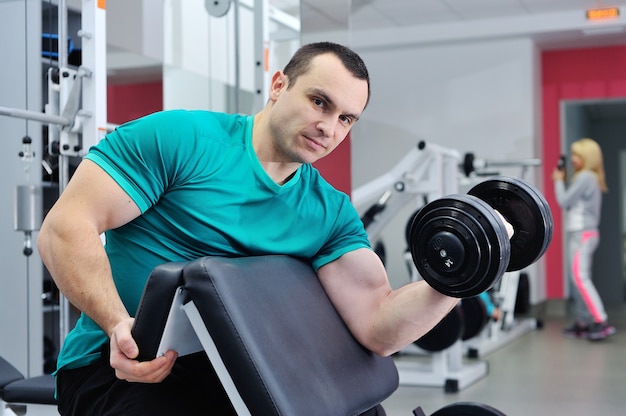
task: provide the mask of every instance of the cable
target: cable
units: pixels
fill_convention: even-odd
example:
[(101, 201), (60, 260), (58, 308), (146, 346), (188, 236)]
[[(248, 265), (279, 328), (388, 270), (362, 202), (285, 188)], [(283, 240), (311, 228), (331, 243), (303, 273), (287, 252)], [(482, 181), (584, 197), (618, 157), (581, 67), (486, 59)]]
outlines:
[[(27, 355), (26, 360), (26, 373), (29, 378), (31, 369), (30, 336), (30, 288), (29, 265), (28, 257), (26, 259), (26, 323), (27, 321), (26, 330), (26, 343), (27, 341), (26, 352)], [(29, 110), (29, 100), (28, 77), (29, 74), (28, 55), (27, 51), (29, 50), (28, 45), (28, 0), (24, 0), (24, 52), (25, 82), (25, 108)], [(28, 120), (25, 120), (25, 135), (28, 136), (29, 130)]]
[[(29, 110), (29, 102), (28, 97), (29, 93), (28, 86), (28, 77), (29, 73), (28, 68), (28, 53), (25, 52), (29, 50), (28, 45), (28, 0), (24, 0), (24, 48), (25, 54), (24, 52), (25, 78), (25, 108)], [(25, 120), (25, 133), (28, 137), (28, 120)]]
[[(50, 11), (48, 14), (48, 29), (49, 31), (52, 26), (52, 16)], [(55, 66), (53, 64), (52, 54), (51, 52), (48, 56), (48, 65), (51, 67)], [(53, 43), (53, 39), (51, 35), (48, 39), (48, 40), (50, 51), (52, 51)], [(48, 0), (49, 10), (52, 10), (52, 0)], [(57, 41), (57, 50), (58, 48), (58, 39)]]
[(234, 32), (235, 54), (234, 61), (235, 80), (234, 113), (240, 113), (240, 92), (241, 88), (240, 75), (240, 58), (239, 54), (240, 40), (239, 26), (240, 22), (239, 13), (239, 0), (234, 0)]

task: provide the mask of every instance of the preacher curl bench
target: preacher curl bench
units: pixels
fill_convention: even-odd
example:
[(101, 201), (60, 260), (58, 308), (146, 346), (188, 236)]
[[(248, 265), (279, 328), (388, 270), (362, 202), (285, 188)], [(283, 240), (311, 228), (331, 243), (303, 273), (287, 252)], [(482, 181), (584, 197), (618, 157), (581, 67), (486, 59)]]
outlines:
[[(133, 334), (139, 346), (141, 359), (151, 359), (171, 348), (182, 354), (205, 350), (238, 415), (356, 415), (368, 412), (373, 415), (385, 415), (379, 404), (398, 387), (398, 375), (391, 357), (381, 357), (367, 350), (355, 340), (333, 307), (309, 264), (288, 256), (261, 256), (237, 258), (207, 257), (187, 263), (171, 263), (157, 267), (150, 276), (136, 318)], [(166, 298), (171, 307), (165, 307)]]

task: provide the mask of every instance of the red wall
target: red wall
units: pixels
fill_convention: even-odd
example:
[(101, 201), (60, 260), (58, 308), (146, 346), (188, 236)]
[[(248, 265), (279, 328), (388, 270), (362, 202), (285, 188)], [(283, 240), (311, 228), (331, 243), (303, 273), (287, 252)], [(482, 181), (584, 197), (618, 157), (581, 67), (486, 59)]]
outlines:
[(351, 178), (351, 143), (350, 134), (330, 155), (318, 161), (314, 165), (320, 172), (328, 182), (332, 184), (335, 188), (351, 196), (352, 185)]
[[(112, 85), (107, 86), (107, 121), (114, 124), (120, 124), (163, 109), (163, 87), (161, 81), (145, 83)], [(351, 151), (350, 136), (331, 154), (314, 165), (330, 183), (338, 189), (350, 195), (351, 191)]]
[(560, 101), (565, 100), (572, 100), (626, 97), (626, 46), (605, 47), (542, 52), (542, 85), (544, 185), (545, 194), (554, 216), (555, 230), (553, 240), (546, 254), (547, 288), (547, 299), (561, 298), (564, 296), (562, 223), (561, 208), (557, 205), (553, 190), (551, 175), (561, 151)]
[(163, 109), (163, 89), (161, 80), (153, 82), (132, 84), (107, 85), (107, 119), (109, 123), (120, 124)]

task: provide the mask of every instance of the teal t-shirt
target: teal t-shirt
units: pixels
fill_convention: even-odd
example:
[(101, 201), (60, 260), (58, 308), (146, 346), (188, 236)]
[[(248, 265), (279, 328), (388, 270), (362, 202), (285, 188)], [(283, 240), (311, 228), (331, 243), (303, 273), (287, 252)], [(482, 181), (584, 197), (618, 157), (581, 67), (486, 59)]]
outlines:
[[(107, 231), (105, 248), (109, 258), (115, 283), (128, 312), (134, 315), (149, 274), (157, 265), (172, 261), (188, 261), (210, 255), (234, 257), (273, 254), (285, 254), (310, 261), (315, 270), (350, 251), (370, 246), (365, 230), (347, 195), (336, 190), (311, 165), (302, 165), (286, 185), (278, 185), (267, 175), (257, 158), (252, 146), (253, 116), (236, 115), (199, 111), (174, 110), (156, 113), (120, 126), (92, 148), (86, 157), (100, 166), (124, 189), (141, 210), (142, 215), (122, 227)], [(109, 340), (93, 320), (83, 314), (66, 339), (58, 358), (57, 368), (73, 368), (86, 365), (99, 359), (101, 345)]]

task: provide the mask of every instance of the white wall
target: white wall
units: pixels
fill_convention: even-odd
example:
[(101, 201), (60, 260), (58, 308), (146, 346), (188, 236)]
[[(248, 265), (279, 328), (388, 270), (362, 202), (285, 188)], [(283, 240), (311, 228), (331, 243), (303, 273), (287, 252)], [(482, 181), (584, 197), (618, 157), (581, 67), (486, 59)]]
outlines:
[[(532, 40), (522, 38), (432, 45), (387, 46), (376, 48), (356, 48), (368, 66), (371, 78), (372, 97), (369, 106), (353, 129), (352, 142), (352, 171), (354, 188), (359, 187), (389, 169), (421, 140), (456, 150), (463, 154), (470, 151), (478, 157), (493, 160), (514, 160), (537, 157), (540, 150), (538, 134), (540, 124), (537, 118), (540, 92), (537, 77), (537, 51)], [(387, 266), (392, 283), (395, 287), (408, 283), (409, 275), (402, 255), (406, 249), (405, 226), (416, 206), (409, 206), (382, 232), (387, 254)], [(533, 300), (543, 299), (543, 277), (540, 270), (532, 273)], [(519, 176), (522, 171), (518, 168), (500, 171), (504, 174)], [(534, 183), (539, 172), (531, 172), (527, 179)]]
[[(261, 106), (252, 104), (258, 88), (266, 89), (269, 85), (269, 78), (274, 71), (283, 67), (299, 43), (295, 32), (292, 39), (275, 40), (262, 45), (269, 50), (269, 61), (263, 85), (257, 85), (255, 49), (262, 40), (257, 38), (255, 34), (256, 19), (250, 5), (240, 2), (238, 25), (235, 18), (234, 2), (225, 16), (215, 17), (209, 14), (203, 0), (165, 0), (164, 5), (164, 67), (163, 78), (164, 108), (198, 108), (233, 112), (233, 90), (239, 82), (241, 104), (238, 111), (244, 113), (251, 113), (259, 110)], [(266, 21), (268, 34), (281, 29), (272, 18)], [(236, 78), (237, 68), (236, 56), (239, 56), (239, 79)], [(239, 42), (235, 35), (239, 26)]]
[[(36, 251), (28, 258), (22, 254), (24, 233), (14, 231), (14, 192), (16, 185), (26, 183), (27, 177), (24, 171), (25, 165), (17, 155), (22, 149), (22, 139), (27, 133), (32, 138), (37, 157), (31, 164), (31, 183), (41, 183), (41, 124), (0, 115), (0, 131), (3, 147), (0, 156), (0, 246), (0, 355), (17, 367), (23, 374), (37, 375), (42, 373), (43, 340), (42, 319), (42, 268), (41, 261)], [(41, 91), (42, 75), (41, 42), (41, 0), (15, 0), (0, 2), (0, 54), (4, 64), (0, 66), (0, 106), (41, 112), (42, 95)]]
[[(232, 12), (223, 17), (212, 17), (205, 7), (204, 1), (196, 0), (182, 2), (178, 0), (167, 0), (164, 4), (164, 70), (163, 74), (164, 108), (211, 108), (218, 111), (228, 111), (228, 96), (223, 88), (224, 84), (235, 85), (234, 71), (235, 63), (235, 37), (233, 32), (234, 20)], [(246, 65), (246, 69), (240, 79), (241, 84), (251, 89), (252, 79), (250, 65)], [(247, 23), (246, 27), (250, 26), (247, 14), (239, 17)]]
[(107, 45), (127, 51), (157, 62), (161, 62), (163, 58), (163, 8), (161, 2), (157, 4), (152, 0), (129, 1), (123, 0), (108, 0), (106, 4), (107, 34)]

